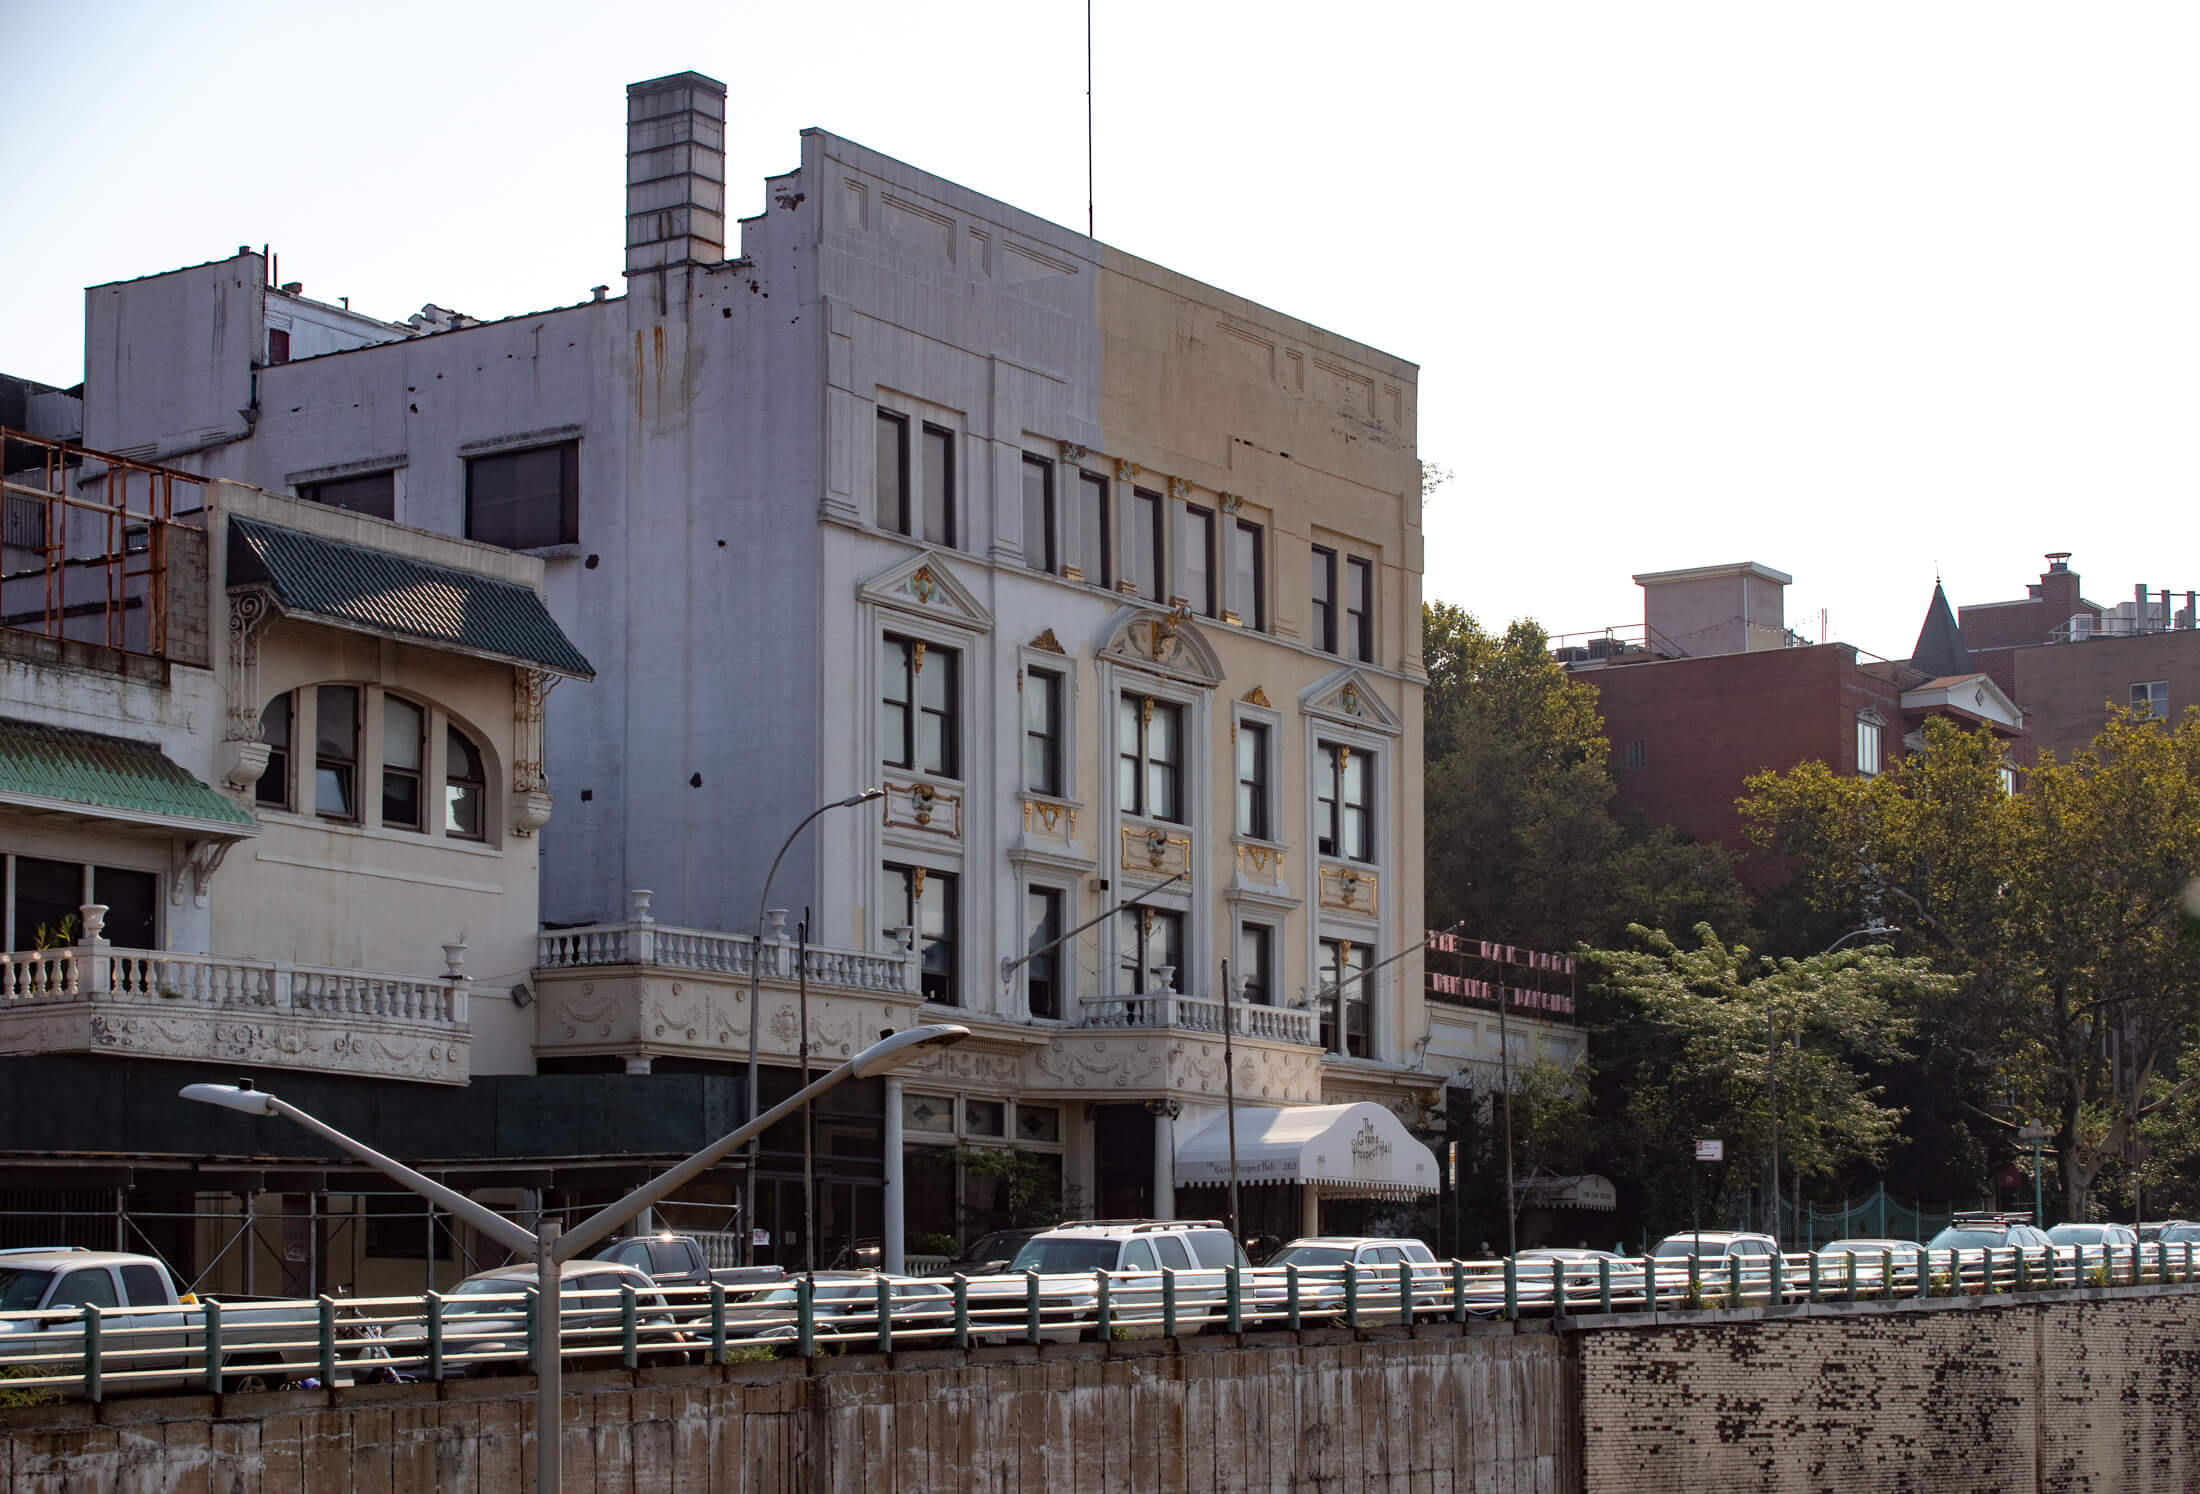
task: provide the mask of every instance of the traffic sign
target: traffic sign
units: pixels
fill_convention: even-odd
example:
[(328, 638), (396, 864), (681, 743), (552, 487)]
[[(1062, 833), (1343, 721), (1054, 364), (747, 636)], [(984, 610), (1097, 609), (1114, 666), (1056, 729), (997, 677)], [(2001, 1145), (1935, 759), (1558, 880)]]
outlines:
[(1698, 1139), (1695, 1144), (1695, 1161), (1700, 1162), (1720, 1162), (1724, 1160), (1724, 1146), (1723, 1139)]

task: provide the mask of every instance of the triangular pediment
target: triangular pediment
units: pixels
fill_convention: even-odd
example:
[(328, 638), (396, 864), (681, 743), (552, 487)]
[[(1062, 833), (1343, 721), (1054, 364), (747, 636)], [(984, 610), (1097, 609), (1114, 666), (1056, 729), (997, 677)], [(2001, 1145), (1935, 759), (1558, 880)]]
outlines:
[(1987, 674), (1977, 673), (1934, 679), (1903, 693), (1900, 704), (1905, 711), (1928, 711), (1938, 708), (1950, 710), (1988, 722), (2012, 732), (2023, 730), (2023, 712)]
[(1211, 688), (1224, 678), (1219, 656), (1198, 627), (1181, 619), (1181, 615), (1128, 606), (1115, 612), (1102, 634), (1098, 654), (1111, 662)]
[(1367, 679), (1357, 670), (1347, 667), (1323, 677), (1300, 693), (1301, 712), (1393, 736), (1402, 734), (1402, 723), (1371, 688)]
[(865, 580), (859, 587), (859, 596), (867, 602), (913, 614), (956, 627), (981, 632), (990, 631), (993, 619), (988, 611), (938, 552), (926, 551), (903, 560)]

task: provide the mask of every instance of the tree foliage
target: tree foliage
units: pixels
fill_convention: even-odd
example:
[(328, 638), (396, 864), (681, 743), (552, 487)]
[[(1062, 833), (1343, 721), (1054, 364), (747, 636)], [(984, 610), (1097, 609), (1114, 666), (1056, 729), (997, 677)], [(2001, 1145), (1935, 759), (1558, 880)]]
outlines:
[(1616, 1171), (1642, 1185), (1646, 1200), (1670, 1229), (1685, 1224), (1676, 1207), (1693, 1189), (1693, 1142), (1700, 1137), (1724, 1140), (1727, 1156), (1707, 1177), (1713, 1197), (1768, 1174), (1774, 1135), (1775, 1046), (1778, 1149), (1785, 1183), (1835, 1180), (1855, 1164), (1878, 1161), (1896, 1136), (1903, 1112), (1885, 1101), (1873, 1071), (1901, 1059), (1917, 1010), (1954, 984), (1919, 958), (1900, 958), (1884, 947), (1845, 950), (1803, 959), (1772, 959), (1723, 942), (1708, 924), (1696, 927), (1692, 946), (1638, 925), (1629, 932), (1634, 947), (1591, 952), (1593, 1012), (1598, 1067), (1624, 1081), (1607, 1095), (1605, 1155)]
[(1437, 602), (1424, 608), (1424, 663), (1430, 678), (1425, 698), (1426, 906), (1432, 927), (1463, 922), (1474, 933), (1548, 949), (1615, 941), (1630, 921), (1680, 929), (1707, 919), (1732, 928), (1746, 925), (1749, 908), (1724, 850), (1683, 841), (1670, 830), (1625, 826), (1613, 812), (1614, 787), (1594, 689), (1570, 678), (1551, 656), (1547, 635), (1533, 622), (1519, 621), (1492, 635), (1461, 607)]
[(1759, 846), (1790, 861), (1792, 894), (1822, 912), (1900, 924), (1897, 943), (1961, 977), (1957, 991), (1923, 1011), (1927, 1075), (1976, 1115), (2007, 1128), (2035, 1115), (2053, 1127), (2065, 1217), (2085, 1219), (2095, 1178), (2126, 1152), (2136, 1130), (2194, 1081), (2153, 1086), (2200, 1030), (2200, 950), (2183, 933), (2179, 895), (2200, 862), (2200, 709), (2173, 726), (2121, 711), (2067, 764), (2044, 754), (2020, 794), (2003, 791), (2003, 751), (1985, 731), (1969, 735), (1943, 719), (1927, 720), (1923, 748), (1876, 779), (1844, 779), (1815, 764), (1750, 780), (1742, 811)]

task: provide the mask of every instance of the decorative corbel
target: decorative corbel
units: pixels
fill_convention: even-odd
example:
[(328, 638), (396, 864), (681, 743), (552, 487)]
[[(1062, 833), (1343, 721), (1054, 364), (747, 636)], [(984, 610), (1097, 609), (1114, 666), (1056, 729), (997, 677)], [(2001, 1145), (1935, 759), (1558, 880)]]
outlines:
[(170, 891), (172, 904), (181, 906), (187, 880), (196, 906), (203, 909), (208, 905), (211, 882), (234, 842), (230, 840), (209, 838), (191, 841), (177, 840), (171, 843)]
[(1192, 491), (1192, 484), (1186, 479), (1171, 477), (1168, 482), (1169, 495), (1172, 499), (1181, 500), (1188, 499)]
[(1059, 446), (1061, 459), (1067, 463), (1080, 463), (1087, 456), (1087, 448), (1080, 444), (1065, 440), (1061, 440)]
[(1116, 476), (1119, 481), (1132, 481), (1138, 478), (1142, 472), (1140, 464), (1129, 460), (1119, 459), (1116, 464)]
[(514, 804), (508, 827), (515, 836), (531, 836), (546, 824), (554, 807), (554, 799), (547, 789), (544, 740), (547, 695), (560, 678), (544, 671), (523, 668), (514, 670), (515, 747), (513, 769)]

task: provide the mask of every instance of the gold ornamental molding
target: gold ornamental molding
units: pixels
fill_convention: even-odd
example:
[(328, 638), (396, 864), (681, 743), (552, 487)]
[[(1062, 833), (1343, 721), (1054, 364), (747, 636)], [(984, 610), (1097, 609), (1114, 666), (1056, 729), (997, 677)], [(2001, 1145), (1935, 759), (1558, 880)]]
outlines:
[(1262, 686), (1256, 685), (1241, 697), (1241, 702), (1265, 709), (1274, 709)]
[(1318, 876), (1318, 900), (1321, 907), (1368, 917), (1376, 916), (1378, 909), (1378, 879), (1375, 873), (1348, 867), (1322, 866)]
[(1237, 862), (1241, 871), (1249, 868), (1254, 874), (1276, 880), (1281, 878), (1285, 852), (1280, 848), (1238, 843), (1235, 848)]
[(962, 837), (961, 815), (963, 794), (920, 780), (903, 783), (887, 780), (883, 822), (886, 828), (913, 829), (958, 840)]
[(1121, 866), (1124, 871), (1169, 876), (1188, 870), (1192, 858), (1189, 837), (1170, 835), (1158, 828), (1126, 826), (1121, 830)]
[(1035, 821), (1049, 834), (1067, 840), (1074, 840), (1078, 810), (1072, 806), (1048, 800), (1026, 797), (1022, 807), (1024, 829), (1029, 834)]
[(1028, 646), (1035, 650), (1066, 656), (1066, 650), (1052, 629), (1048, 628), (1031, 640)]

